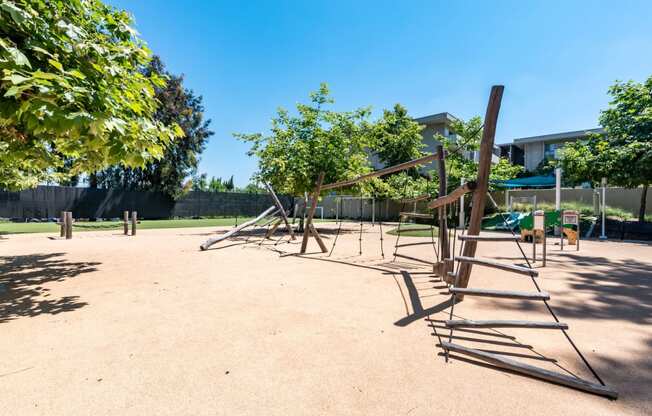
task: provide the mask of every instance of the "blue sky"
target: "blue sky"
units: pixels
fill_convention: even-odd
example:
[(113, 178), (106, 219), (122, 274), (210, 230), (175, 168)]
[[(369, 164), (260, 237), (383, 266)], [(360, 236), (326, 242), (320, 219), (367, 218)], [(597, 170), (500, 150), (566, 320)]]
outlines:
[(202, 157), (200, 171), (212, 176), (228, 177), (233, 174), (237, 185), (244, 186), (256, 168), (256, 161), (245, 154), (249, 146), (232, 138), (234, 132), (266, 132), (278, 106), (291, 108), (324, 82), (328, 83), (340, 111), (371, 105), (376, 114), (398, 102), (404, 104), (415, 117), (446, 111), (463, 118), (483, 114), (491, 84), (506, 85), (497, 133), (497, 143), (518, 137), (597, 127), (598, 112), (608, 104), (607, 88), (617, 79), (641, 81), (652, 74), (652, 1), (393, 1), (308, 1), (108, 0), (112, 4), (133, 13), (138, 31), (155, 53), (159, 54), (172, 72), (185, 74), (187, 86), (201, 94), (215, 133)]

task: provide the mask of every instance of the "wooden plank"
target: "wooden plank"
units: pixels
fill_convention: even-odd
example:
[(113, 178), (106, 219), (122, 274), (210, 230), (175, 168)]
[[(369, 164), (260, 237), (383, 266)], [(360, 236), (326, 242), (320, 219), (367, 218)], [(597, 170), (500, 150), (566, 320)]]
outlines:
[(521, 239), (520, 235), (491, 236), (481, 235), (460, 235), (457, 239), (464, 241), (489, 241), (493, 242), (512, 241), (510, 242), (520, 241)]
[[(502, 263), (490, 260), (463, 256), (457, 256), (454, 260), (461, 262), (460, 271), (463, 264), (472, 264), (489, 267), (534, 277), (538, 277), (538, 271), (530, 268), (509, 264)], [(460, 284), (459, 287), (465, 287)]]
[(409, 256), (405, 255), (398, 254), (394, 254), (395, 257), (399, 257), (414, 261), (420, 262), (425, 264), (434, 265), (432, 262), (414, 257)]
[[(302, 243), (300, 253), (305, 254), (307, 248), (308, 240), (311, 234), (310, 226), (312, 222), (317, 205), (319, 196), (321, 192), (325, 173), (321, 172), (317, 180), (315, 188), (313, 193), (311, 206), (310, 206), (304, 227), (304, 231)], [(327, 250), (322, 249), (323, 252), (326, 252)]]
[(435, 229), (432, 227), (422, 227), (420, 228), (413, 228), (397, 229), (392, 232), (394, 232), (401, 233), (413, 231), (430, 231)]
[(263, 182), (268, 191), (272, 197), (280, 212), (284, 223), (292, 240), (296, 239), (293, 229), (290, 224), (285, 210), (273, 189), (267, 182)]
[(282, 219), (278, 218), (280, 219), (276, 219), (272, 226), (268, 229), (265, 235), (265, 238), (263, 239), (270, 239), (271, 237), (282, 222)]
[(431, 245), (434, 243), (431, 241), (427, 241), (425, 242), (417, 242), (400, 244), (395, 246), (395, 247), (399, 248), (412, 246), (423, 245)]
[[(497, 121), (504, 89), (504, 86), (499, 85), (497, 86), (492, 86), (490, 95), (484, 120), (484, 125), (482, 137), (480, 145), (480, 150), (476, 188), (472, 198), (472, 207), (469, 219), (469, 225), (467, 231), (467, 235), (479, 235), (484, 212), (486, 195), (488, 191), (489, 179), (493, 154), (493, 150)], [(467, 287), (472, 267), (472, 263), (464, 263), (460, 265), (458, 284), (459, 287)], [(464, 245), (463, 256), (470, 257), (475, 257), (477, 241), (467, 241)]]
[(564, 323), (552, 321), (548, 322), (511, 320), (445, 320), (445, 325), (450, 328), (518, 328), (541, 329), (560, 329), (568, 330), (568, 325)]
[(435, 160), (437, 156), (432, 154), (397, 165), (382, 169), (366, 174), (365, 174), (353, 179), (327, 184), (322, 186), (322, 190), (326, 190), (340, 188), (352, 185), (364, 180), (404, 170), (419, 165), (425, 164)]
[(398, 215), (405, 217), (423, 218), (426, 219), (433, 219), (434, 216), (431, 214), (416, 213), (410, 212), (402, 212)]
[(241, 224), (233, 229), (222, 235), (208, 239), (205, 243), (203, 243), (200, 247), (202, 251), (206, 250), (212, 245), (216, 243), (226, 239), (238, 233), (242, 230), (248, 227), (253, 225), (269, 214), (277, 208), (275, 206), (271, 206), (267, 209), (257, 217), (251, 220)]
[(408, 204), (418, 202), (432, 198), (430, 194), (424, 194), (413, 198), (400, 199), (402, 200), (398, 201), (404, 204)]
[(323, 252), (327, 252), (328, 250), (326, 246), (318, 232), (315, 227), (313, 223), (309, 224), (311, 234), (315, 239)]
[(469, 192), (474, 191), (476, 186), (476, 182), (470, 181), (457, 188), (449, 194), (438, 198), (432, 201), (428, 204), (428, 208), (433, 209), (439, 208), (439, 207), (451, 204), (455, 202), (462, 196)]
[(515, 360), (503, 357), (499, 355), (477, 350), (452, 343), (446, 342), (441, 342), (441, 347), (448, 351), (467, 355), (489, 363), (495, 366), (531, 376), (540, 379), (610, 398), (614, 400), (618, 398), (618, 392), (606, 386), (591, 382), (575, 377), (547, 370), (542, 368), (519, 362)]
[(515, 291), (511, 291), (487, 289), (461, 288), (453, 287), (455, 288), (449, 288), (449, 293), (454, 294), (458, 294), (472, 296), (513, 299), (534, 300), (550, 300), (550, 295), (546, 292), (537, 292)]

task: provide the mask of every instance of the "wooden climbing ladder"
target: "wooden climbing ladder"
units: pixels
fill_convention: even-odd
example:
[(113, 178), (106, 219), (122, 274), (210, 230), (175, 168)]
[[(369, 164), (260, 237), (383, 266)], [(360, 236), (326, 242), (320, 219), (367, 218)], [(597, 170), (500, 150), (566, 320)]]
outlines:
[[(480, 148), (478, 174), (476, 182), (463, 185), (448, 195), (443, 195), (429, 203), (428, 207), (434, 209), (451, 204), (467, 192), (473, 192), (472, 209), (466, 234), (459, 237), (462, 245), (458, 257), (452, 252), (450, 257), (444, 259), (444, 265), (455, 264), (457, 269), (453, 272), (447, 267), (443, 268), (442, 279), (450, 284), (451, 306), (449, 318), (444, 324), (450, 331), (448, 342), (441, 342), (441, 346), (445, 351), (448, 360), (450, 352), (466, 355), (498, 367), (614, 399), (618, 398), (618, 393), (607, 386), (591, 366), (567, 333), (568, 325), (560, 321), (548, 303), (551, 295), (541, 290), (537, 282), (538, 272), (533, 269), (520, 244), (520, 236), (500, 236), (480, 235), (480, 228), (487, 194), (496, 125), (504, 86), (494, 86), (491, 91)], [(596, 383), (505, 358), (497, 354), (463, 346), (452, 342), (454, 330), (459, 328), (520, 328), (560, 330), (599, 383)], [(454, 307), (465, 296), (487, 297), (497, 299), (516, 299), (524, 301), (543, 302), (553, 319), (548, 321), (484, 320), (453, 319)], [(483, 267), (488, 267), (530, 278), (536, 290), (530, 292), (475, 288), (467, 288), (473, 265)], [(512, 242), (516, 243), (528, 267), (497, 262), (489, 259), (475, 257), (477, 243)]]

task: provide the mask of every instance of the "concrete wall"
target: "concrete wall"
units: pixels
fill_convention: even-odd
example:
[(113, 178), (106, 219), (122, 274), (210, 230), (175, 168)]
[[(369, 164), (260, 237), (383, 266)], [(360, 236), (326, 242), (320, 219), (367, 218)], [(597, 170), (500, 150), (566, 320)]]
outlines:
[[(606, 190), (606, 199), (608, 207), (613, 207), (622, 209), (630, 212), (633, 216), (637, 217), (639, 208), (642, 189), (630, 189), (613, 187)], [(591, 206), (594, 202), (594, 189), (587, 189), (561, 188), (561, 202), (577, 202)], [(555, 203), (555, 189), (547, 189), (543, 190), (513, 190), (507, 193), (512, 196), (537, 196), (537, 202)], [(498, 204), (506, 204), (505, 191), (492, 193)], [(652, 214), (652, 192), (648, 192), (646, 208), (646, 214)]]
[(531, 171), (535, 170), (544, 157), (544, 142), (537, 142), (533, 143), (526, 143), (524, 146), (524, 159), (525, 167), (526, 171)]
[[(117, 189), (101, 189), (49, 186), (39, 186), (35, 188), (19, 192), (8, 192), (0, 191), (0, 218), (9, 218), (21, 220), (32, 218), (58, 218), (62, 210), (72, 211), (75, 218), (121, 218), (124, 210), (137, 211), (140, 218), (161, 218), (207, 216), (255, 216), (273, 204), (271, 197), (265, 194), (190, 192), (175, 202), (164, 194), (156, 192), (128, 191)], [(278, 195), (285, 208), (292, 207), (293, 197)]]

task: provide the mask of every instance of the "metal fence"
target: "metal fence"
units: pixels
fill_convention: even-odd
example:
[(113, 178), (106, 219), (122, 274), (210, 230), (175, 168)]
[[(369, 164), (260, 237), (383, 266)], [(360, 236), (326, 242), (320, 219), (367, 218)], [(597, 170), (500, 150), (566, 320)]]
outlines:
[[(176, 201), (159, 192), (130, 191), (115, 189), (100, 189), (53, 186), (40, 186), (19, 192), (0, 191), (0, 218), (8, 218), (18, 220), (57, 218), (61, 211), (72, 211), (76, 218), (121, 218), (124, 210), (137, 211), (140, 218), (156, 219), (180, 217), (217, 216), (255, 216), (274, 203), (270, 195), (262, 194), (191, 192)], [(278, 195), (281, 202), (288, 209), (292, 207), (294, 198), (290, 196)]]
[[(631, 189), (616, 187), (606, 188), (606, 202), (608, 207), (619, 208), (627, 211), (637, 217), (641, 198), (642, 188), (637, 188)], [(528, 197), (536, 195), (537, 199), (537, 203), (555, 203), (555, 189), (544, 189), (540, 190), (533, 189), (529, 190), (513, 190), (496, 192), (492, 194), (498, 204), (504, 204), (508, 207), (508, 200), (509, 196), (520, 197)], [(561, 198), (562, 204), (568, 202), (575, 202), (585, 205), (597, 207), (599, 201), (597, 193), (597, 189), (561, 188)], [(648, 192), (646, 210), (646, 214), (652, 214), (652, 192)]]

